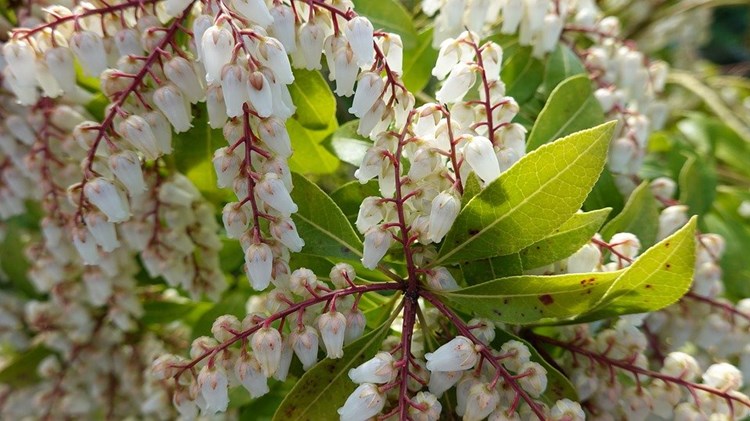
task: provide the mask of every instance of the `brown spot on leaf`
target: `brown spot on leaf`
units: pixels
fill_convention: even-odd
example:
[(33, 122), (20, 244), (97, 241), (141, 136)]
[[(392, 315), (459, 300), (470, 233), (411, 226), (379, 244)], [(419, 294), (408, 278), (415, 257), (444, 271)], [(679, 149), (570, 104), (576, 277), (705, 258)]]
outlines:
[(470, 236), (474, 236), (478, 234), (479, 232), (479, 230), (475, 229), (470, 229), (468, 232), (468, 233)]
[(652, 287), (652, 285), (650, 284), (646, 284), (645, 287), (647, 289), (651, 289)]
[(549, 294), (539, 295), (538, 299), (546, 306), (551, 304), (555, 302), (554, 301), (553, 297)]
[(671, 267), (671, 265), (672, 264), (669, 263), (665, 264), (665, 268), (668, 269), (672, 268)]

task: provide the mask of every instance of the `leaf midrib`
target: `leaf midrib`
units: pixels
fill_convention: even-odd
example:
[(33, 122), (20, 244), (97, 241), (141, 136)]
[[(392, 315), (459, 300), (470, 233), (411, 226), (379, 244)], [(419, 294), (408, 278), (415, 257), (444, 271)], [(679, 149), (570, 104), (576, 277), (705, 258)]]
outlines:
[(340, 244), (344, 246), (358, 256), (362, 258), (362, 253), (356, 248), (344, 240), (333, 234), (333, 233), (317, 224), (311, 220), (298, 213), (294, 215), (312, 226), (336, 241)]

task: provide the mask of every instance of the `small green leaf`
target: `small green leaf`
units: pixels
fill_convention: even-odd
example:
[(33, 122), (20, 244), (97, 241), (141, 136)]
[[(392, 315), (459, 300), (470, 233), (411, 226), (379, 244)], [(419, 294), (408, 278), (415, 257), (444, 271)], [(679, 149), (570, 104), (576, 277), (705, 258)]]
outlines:
[(329, 123), (336, 112), (336, 103), (335, 98), (328, 84), (323, 77), (318, 71), (301, 69), (294, 68), (295, 82), (289, 86), (289, 89), (292, 100), (296, 107), (296, 111), (294, 118), (304, 127), (310, 129), (322, 129), (328, 127)]
[(747, 221), (741, 218), (736, 211), (740, 201), (735, 192), (729, 193), (721, 192), (717, 200), (717, 206), (702, 219), (709, 232), (717, 233), (725, 238), (726, 248), (721, 260), (722, 276), (728, 297), (737, 300), (750, 296), (750, 267), (747, 263), (747, 253), (750, 248), (750, 228)]
[(387, 322), (344, 348), (344, 356), (339, 359), (324, 359), (309, 370), (303, 375), (279, 406), (274, 416), (274, 420), (314, 421), (339, 419), (337, 409), (343, 405), (349, 395), (357, 386), (348, 378), (348, 371), (358, 366), (366, 361), (379, 350), (389, 330), (389, 322)]
[(439, 52), (432, 47), (434, 27), (430, 27), (419, 33), (417, 37), (415, 48), (404, 50), (403, 76), (403, 81), (408, 90), (415, 93), (423, 90), (429, 82), (432, 75), (432, 70), (436, 62)]
[(531, 48), (527, 47), (523, 47), (516, 50), (503, 60), (504, 61), (501, 72), (501, 78), (505, 82), (507, 95), (513, 97), (520, 105), (531, 99), (543, 80), (544, 76), (544, 66), (543, 62), (533, 56)]
[(354, 229), (345, 216), (332, 199), (316, 185), (299, 174), (293, 173), (294, 190), (292, 192), (292, 198), (299, 208), (298, 212), (292, 216), (301, 237), (306, 241), (302, 253), (334, 258), (354, 259), (361, 256), (362, 244)]
[(188, 131), (174, 135), (173, 142), (173, 152), (172, 156), (176, 168), (182, 173), (186, 173), (192, 168), (200, 164), (205, 161), (211, 163), (214, 151), (227, 145), (221, 130), (211, 128), (208, 123), (208, 115), (205, 104), (198, 104), (192, 107), (192, 116), (193, 114), (192, 126)]
[(538, 117), (527, 140), (527, 150), (533, 150), (546, 143), (565, 135), (581, 130), (598, 125), (605, 121), (604, 114), (592, 91), (591, 82), (586, 74), (582, 74), (570, 77), (562, 82), (552, 91), (548, 100)]
[(565, 320), (586, 312), (601, 299), (621, 272), (598, 272), (582, 274), (570, 274), (550, 276), (524, 275), (498, 279), (455, 291), (438, 293), (448, 302), (464, 310), (500, 323), (527, 324)]
[(460, 264), (464, 280), (467, 285), (476, 285), (491, 280), (519, 275), (523, 274), (523, 265), (519, 253), (513, 253), (508, 255), (478, 260), (467, 261)]
[(470, 172), (465, 182), (463, 194), (461, 198), (461, 208), (465, 207), (468, 203), (472, 199), (481, 192), (482, 188), (480, 179), (474, 172)]
[(702, 215), (710, 209), (716, 194), (717, 178), (713, 161), (710, 159), (703, 158), (699, 160), (697, 156), (691, 155), (683, 167), (679, 175), (679, 180), (680, 194), (679, 201), (683, 204), (688, 205), (690, 214)]
[(37, 346), (16, 355), (8, 362), (4, 363), (4, 367), (0, 371), (0, 383), (5, 384), (14, 388), (20, 388), (31, 385), (38, 381), (37, 367), (42, 360), (53, 352), (41, 346)]
[(403, 45), (405, 49), (415, 48), (416, 43), (417, 33), (410, 15), (408, 11), (396, 0), (380, 0), (376, 1), (368, 0), (353, 0), (355, 7), (355, 11), (359, 14), (367, 17), (372, 23), (375, 30), (381, 29), (387, 32), (395, 33), (401, 36)]
[(615, 234), (619, 232), (628, 232), (636, 235), (641, 243), (643, 249), (647, 249), (655, 243), (658, 230), (659, 220), (659, 214), (658, 205), (649, 187), (649, 182), (644, 182), (632, 192), (632, 193), (621, 213), (614, 218), (602, 228), (601, 233), (603, 238), (608, 241)]
[(463, 208), (445, 239), (435, 264), (465, 261), (514, 253), (546, 237), (578, 211), (604, 166), (609, 142), (614, 128), (614, 121), (591, 129), (579, 132), (542, 147), (526, 156), (489, 185)]
[(294, 119), (289, 119), (286, 123), (294, 152), (289, 161), (290, 169), (293, 171), (305, 174), (329, 174), (335, 172), (339, 165), (339, 160), (314, 139), (315, 132), (307, 129)]
[(619, 214), (622, 210), (624, 206), (624, 200), (615, 183), (612, 174), (605, 165), (598, 180), (584, 202), (583, 209), (589, 211), (610, 207), (614, 210), (609, 214), (612, 216)]
[(598, 303), (580, 319), (590, 321), (620, 315), (655, 311), (674, 303), (687, 292), (692, 282), (695, 263), (695, 234), (697, 217), (693, 217), (687, 224), (675, 233), (653, 246), (640, 256), (617, 279)]
[(331, 197), (334, 201), (341, 209), (345, 215), (351, 222), (355, 221), (358, 215), (360, 205), (365, 198), (371, 196), (379, 196), (380, 194), (377, 183), (373, 182), (362, 184), (357, 180), (346, 183), (331, 193)]
[(543, 82), (541, 88), (544, 93), (548, 95), (564, 80), (572, 76), (585, 73), (585, 69), (579, 58), (576, 55), (569, 47), (561, 43), (559, 43), (556, 49), (551, 53), (547, 59)]
[(341, 160), (357, 167), (361, 164), (367, 150), (372, 146), (373, 142), (361, 136), (357, 132), (357, 128), (359, 124), (359, 120), (356, 120), (347, 122), (339, 127), (332, 135), (327, 143), (328, 149)]

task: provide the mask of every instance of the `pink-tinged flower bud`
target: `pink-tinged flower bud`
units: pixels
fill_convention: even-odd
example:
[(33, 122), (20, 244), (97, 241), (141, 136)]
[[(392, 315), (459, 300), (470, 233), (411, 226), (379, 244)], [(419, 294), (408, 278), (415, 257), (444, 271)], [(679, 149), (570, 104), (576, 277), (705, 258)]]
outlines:
[(317, 276), (310, 269), (304, 268), (300, 268), (291, 273), (289, 284), (290, 291), (299, 296), (310, 296), (308, 289), (315, 290), (318, 284)]
[(500, 176), (500, 169), (494, 149), (490, 140), (485, 137), (479, 136), (473, 136), (463, 150), (466, 161), (474, 172), (487, 184), (488, 184)]
[(113, 183), (104, 178), (101, 177), (88, 181), (84, 187), (84, 194), (86, 198), (107, 216), (110, 222), (121, 222), (127, 220), (130, 215), (130, 211), (127, 199), (122, 191)]
[(96, 265), (101, 260), (101, 256), (99, 254), (96, 242), (93, 236), (88, 230), (78, 229), (73, 232), (73, 244), (85, 265)]
[[(639, 253), (641, 248), (641, 244), (637, 237), (630, 233), (618, 233), (613, 235), (609, 242), (613, 250), (628, 259), (634, 259)], [(613, 253), (611, 256), (611, 260), (615, 262), (619, 262), (619, 257)]]
[(272, 69), (277, 83), (288, 85), (294, 82), (294, 77), (289, 59), (285, 47), (280, 40), (273, 38), (264, 38), (260, 44), (258, 50), (260, 54), (260, 58), (268, 68)]
[(365, 184), (371, 179), (380, 175), (387, 163), (384, 154), (385, 150), (379, 147), (373, 147), (367, 151), (359, 168), (355, 172), (354, 176), (358, 179), (361, 184)]
[(345, 316), (341, 313), (337, 311), (330, 311), (321, 315), (318, 319), (318, 329), (322, 338), (327, 354), (327, 358), (336, 359), (343, 357), (343, 348), (345, 336), (345, 331), (347, 322)]
[(233, 315), (224, 315), (217, 318), (212, 325), (211, 332), (215, 339), (219, 342), (224, 342), (235, 337), (235, 333), (239, 333), (241, 329), (241, 324), (238, 318)]
[(214, 168), (217, 176), (217, 186), (221, 188), (226, 188), (232, 185), (234, 181), (238, 176), (240, 172), (240, 168), (242, 164), (242, 159), (239, 155), (236, 150), (232, 150), (228, 147), (224, 147), (216, 150), (213, 159)]
[(153, 95), (153, 101), (159, 109), (166, 117), (174, 128), (176, 133), (188, 131), (192, 126), (190, 122), (192, 116), (189, 103), (178, 88), (170, 83), (157, 89)]
[(298, 208), (292, 199), (289, 192), (281, 179), (274, 173), (266, 173), (263, 178), (256, 186), (255, 192), (261, 200), (277, 211), (283, 216), (288, 217), (293, 213), (297, 212)]
[(536, 362), (530, 361), (523, 364), (518, 368), (517, 373), (518, 376), (524, 375), (518, 379), (518, 384), (533, 397), (538, 397), (546, 390), (547, 384), (547, 372), (545, 368)]
[(464, 372), (463, 369), (459, 371), (431, 371), (430, 378), (428, 385), (429, 391), (436, 396), (440, 397), (460, 380)]
[(206, 80), (210, 85), (220, 81), (223, 67), (231, 61), (235, 41), (230, 30), (223, 27), (219, 27), (214, 25), (205, 30), (201, 39), (203, 62), (206, 72)]
[(156, 145), (160, 154), (170, 154), (172, 151), (172, 128), (169, 122), (166, 118), (160, 111), (154, 110), (155, 111), (148, 112), (143, 115), (144, 120), (147, 122), (153, 133), (156, 140)]
[(93, 77), (98, 77), (104, 70), (108, 68), (107, 60), (107, 56), (102, 39), (95, 33), (91, 31), (81, 31), (74, 33), (70, 40), (70, 46), (73, 52), (79, 60), (86, 74)]
[(224, 101), (224, 98), (221, 87), (216, 85), (212, 85), (207, 88), (206, 95), (206, 102), (209, 118), (209, 123), (211, 127), (215, 129), (222, 128), (228, 118)]
[(77, 88), (76, 78), (73, 55), (69, 48), (62, 47), (54, 47), (45, 51), (45, 60), (46, 64), (49, 69), (55, 69), (50, 73), (55, 79), (62, 90), (67, 93), (71, 94), (76, 92)]
[(442, 410), (442, 406), (437, 397), (431, 393), (427, 392), (418, 392), (414, 399), (416, 404), (409, 407), (408, 413), (414, 421), (438, 421)]
[(261, 139), (278, 157), (286, 158), (290, 157), (292, 153), (291, 140), (285, 125), (282, 121), (275, 117), (271, 117), (260, 121), (258, 125), (258, 132)]
[(451, 192), (447, 191), (443, 191), (434, 198), (432, 202), (430, 216), (429, 231), (430, 239), (434, 242), (440, 242), (450, 229), (459, 213), (461, 206), (460, 200)]
[(229, 238), (240, 239), (248, 228), (249, 218), (248, 212), (245, 207), (239, 206), (239, 202), (230, 202), (225, 205), (222, 212), (222, 219)]
[(261, 71), (255, 71), (248, 75), (247, 91), (249, 99), (249, 103), (261, 118), (265, 118), (271, 116), (273, 112), (273, 97), (272, 88), (270, 82)]
[(401, 37), (398, 34), (387, 33), (378, 39), (381, 41), (381, 49), (383, 53), (391, 71), (398, 74), (403, 74), (403, 46)]
[(344, 27), (343, 31), (351, 46), (354, 56), (356, 62), (359, 67), (370, 67), (374, 61), (375, 56), (373, 34), (374, 29), (370, 21), (366, 18), (357, 16), (348, 21)]
[(307, 371), (309, 369), (317, 362), (317, 357), (319, 345), (319, 340), (317, 331), (313, 328), (309, 326), (305, 326), (293, 331), (290, 335), (290, 342), (295, 353), (303, 365), (303, 370)]
[(192, 104), (202, 100), (205, 96), (200, 80), (196, 74), (193, 65), (184, 58), (179, 56), (175, 56), (164, 65), (164, 72), (167, 78), (179, 88), (183, 92), (185, 96)]
[(358, 309), (350, 309), (346, 314), (346, 326), (344, 344), (348, 345), (358, 339), (363, 335), (366, 325), (366, 321), (364, 313)]
[(337, 263), (331, 270), (329, 276), (331, 281), (336, 288), (340, 289), (347, 288), (350, 284), (350, 282), (353, 283), (356, 277), (356, 273), (354, 268), (350, 264), (344, 263)]
[(179, 369), (179, 365), (183, 363), (182, 358), (171, 354), (162, 354), (151, 364), (151, 373), (155, 379), (164, 380), (171, 378), (176, 375)]
[(473, 368), (479, 359), (479, 356), (475, 346), (470, 339), (463, 336), (458, 336), (447, 343), (438, 348), (435, 352), (425, 354), (426, 364), (427, 369), (431, 371), (450, 371), (467, 370)]
[(382, 132), (380, 129), (381, 125), (387, 127), (390, 123), (394, 114), (390, 112), (387, 112), (385, 104), (382, 99), (377, 99), (375, 103), (361, 118), (357, 129), (357, 133), (368, 138), (374, 138)]
[(85, 215), (86, 226), (97, 244), (106, 252), (111, 252), (119, 247), (120, 243), (117, 238), (115, 227), (113, 223), (106, 220), (104, 215), (98, 212), (90, 212)]
[(567, 259), (567, 273), (584, 273), (593, 272), (595, 268), (599, 265), (601, 258), (601, 252), (599, 248), (591, 243), (587, 243)]
[(380, 197), (371, 196), (364, 199), (360, 207), (355, 224), (360, 233), (364, 233), (368, 230), (382, 221), (384, 217), (383, 210)]
[(373, 358), (363, 363), (357, 367), (349, 370), (348, 375), (351, 380), (355, 383), (361, 384), (365, 383), (382, 384), (390, 383), (396, 377), (398, 370), (394, 365), (395, 360), (389, 352), (378, 352)]
[(426, 273), (426, 280), (428, 287), (436, 291), (451, 291), (460, 288), (451, 273), (444, 267), (436, 267), (428, 270)]
[(234, 372), (236, 378), (250, 394), (253, 399), (264, 395), (270, 391), (267, 382), (267, 377), (262, 373), (262, 369), (257, 359), (253, 356), (246, 353), (242, 353), (235, 363)]
[(727, 391), (737, 391), (743, 386), (743, 375), (738, 368), (728, 363), (716, 363), (708, 367), (702, 377), (704, 384), (717, 389)]
[(246, 272), (252, 287), (257, 291), (261, 291), (266, 289), (270, 283), (273, 265), (273, 254), (271, 248), (264, 242), (259, 244), (251, 244), (248, 248), (245, 254), (245, 264)]
[(323, 23), (313, 20), (302, 25), (299, 30), (298, 37), (301, 50), (305, 61), (307, 70), (318, 70), (322, 68), (320, 61), (320, 57), (322, 53), (324, 43), (327, 34)]
[(273, 18), (270, 13), (268, 8), (263, 0), (232, 0), (231, 3), (234, 9), (251, 22), (265, 28), (273, 22)]
[(226, 374), (222, 368), (215, 366), (205, 365), (200, 371), (198, 375), (197, 382), (201, 395), (205, 402), (205, 413), (208, 415), (213, 415), (217, 413), (226, 411), (229, 402), (228, 389), (228, 379)]
[(243, 106), (249, 99), (247, 90), (245, 86), (247, 79), (247, 74), (241, 65), (234, 64), (226, 64), (223, 68), (221, 75), (221, 83), (222, 91), (226, 108), (227, 117), (236, 117), (243, 114)]
[(343, 406), (337, 410), (341, 420), (352, 421), (364, 421), (374, 417), (382, 411), (386, 402), (386, 396), (378, 390), (378, 387), (369, 383), (365, 383), (356, 388), (347, 399)]
[(382, 95), (385, 84), (379, 74), (370, 71), (361, 73), (358, 81), (351, 108), (350, 107), (349, 112), (360, 118), (364, 116), (373, 106)]
[(271, 377), (277, 370), (281, 359), (282, 345), (282, 337), (278, 330), (272, 327), (263, 327), (252, 336), (251, 343), (252, 350), (262, 369), (264, 376)]
[(476, 81), (476, 75), (474, 71), (475, 67), (469, 64), (459, 63), (453, 69), (441, 88), (436, 93), (436, 99), (442, 103), (453, 103), (461, 101), (466, 94)]
[(510, 370), (515, 371), (519, 371), (521, 366), (529, 361), (531, 357), (531, 353), (526, 345), (519, 341), (513, 340), (505, 342), (501, 347), (499, 352), (503, 355), (508, 355), (508, 357), (502, 360), (503, 365)]
[(650, 187), (652, 193), (656, 198), (660, 200), (665, 201), (671, 200), (674, 196), (677, 187), (675, 181), (668, 177), (658, 177), (651, 182)]
[(498, 392), (495, 388), (491, 388), (486, 384), (480, 383), (472, 386), (469, 391), (466, 400), (466, 405), (463, 420), (468, 421), (479, 421), (489, 416), (497, 407), (500, 401), (500, 397)]
[(295, 14), (291, 8), (284, 4), (280, 3), (273, 6), (270, 13), (273, 18), (273, 24), (268, 28), (269, 34), (280, 41), (288, 54), (294, 53), (297, 49), (295, 32)]
[(335, 73), (336, 87), (335, 91), (337, 95), (348, 97), (354, 95), (354, 86), (359, 72), (359, 68), (355, 60), (355, 57), (351, 47), (346, 45), (333, 52), (333, 64)]
[(156, 138), (148, 122), (142, 117), (138, 115), (132, 115), (120, 123), (119, 128), (119, 132), (128, 142), (145, 155), (147, 159), (152, 160), (156, 159), (161, 155), (158, 147)]
[(128, 150), (112, 154), (108, 159), (109, 168), (114, 175), (125, 187), (131, 196), (135, 197), (140, 195), (147, 190), (142, 171), (140, 159), (135, 152)]
[(117, 31), (113, 37), (115, 44), (120, 56), (129, 56), (127, 55), (138, 56), (143, 55), (144, 50), (141, 42), (140, 35), (136, 29), (132, 28), (124, 28)]
[(285, 337), (282, 346), (281, 357), (278, 368), (275, 374), (274, 373), (274, 378), (280, 381), (285, 381), (288, 375), (294, 353), (294, 350), (291, 348), (290, 335)]
[(195, 401), (190, 392), (187, 388), (181, 387), (175, 391), (172, 400), (173, 404), (182, 418), (189, 420), (197, 418), (199, 409)]
[(270, 224), (270, 231), (273, 237), (280, 241), (285, 246), (293, 252), (300, 252), (305, 244), (304, 239), (301, 239), (297, 231), (296, 226), (291, 218), (279, 218), (278, 220)]
[(12, 39), (4, 44), (2, 48), (3, 54), (9, 70), (15, 77), (18, 84), (25, 86), (36, 86), (36, 54), (30, 44), (24, 40)]
[(361, 260), (364, 267), (368, 269), (375, 269), (387, 252), (392, 243), (392, 237), (390, 232), (377, 226), (371, 228), (365, 233), (364, 250), (363, 256)]
[(566, 398), (567, 399), (558, 400), (551, 409), (550, 416), (550, 421), (583, 421), (586, 419), (585, 414), (579, 403)]

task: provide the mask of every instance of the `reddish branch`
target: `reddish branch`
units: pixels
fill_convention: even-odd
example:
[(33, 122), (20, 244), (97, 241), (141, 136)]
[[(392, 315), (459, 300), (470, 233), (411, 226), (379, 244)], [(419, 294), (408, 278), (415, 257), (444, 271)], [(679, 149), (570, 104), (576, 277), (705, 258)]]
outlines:
[(478, 101), (484, 106), (486, 115), (486, 123), (488, 131), (488, 138), (494, 146), (495, 144), (495, 132), (496, 128), (493, 121), (493, 106), (491, 103), (491, 97), (490, 84), (487, 77), (482, 56), (482, 49), (480, 49), (476, 42), (472, 41), (463, 41), (468, 45), (474, 49), (476, 56), (477, 62), (476, 62), (480, 70), (480, 74), (485, 97), (483, 101)]

